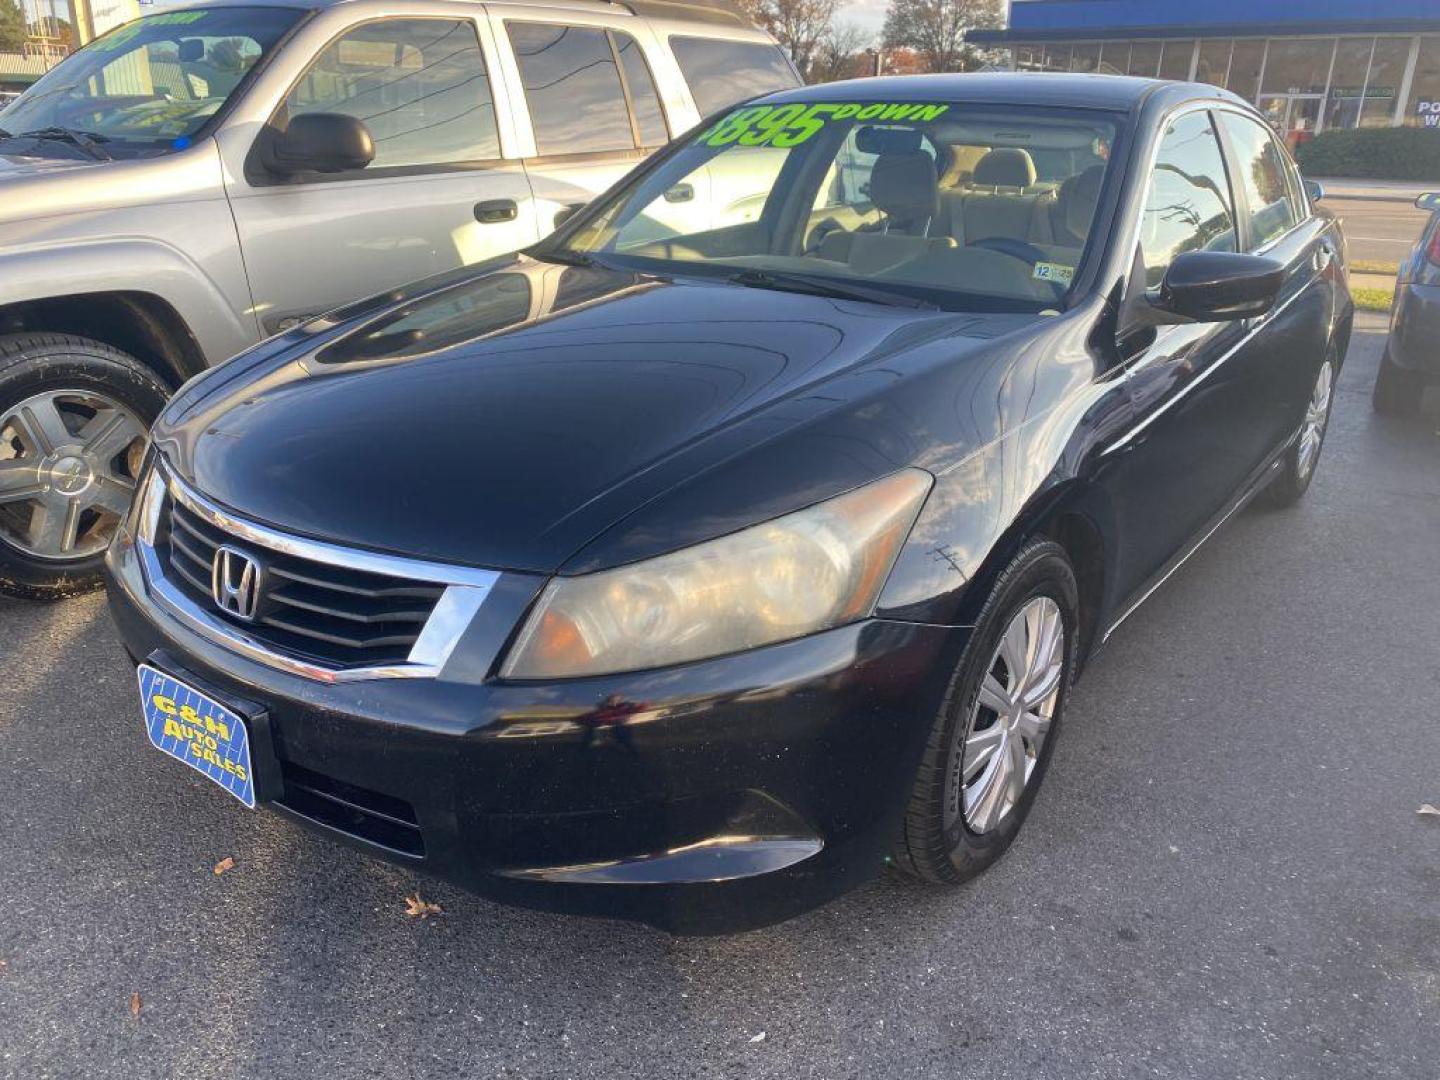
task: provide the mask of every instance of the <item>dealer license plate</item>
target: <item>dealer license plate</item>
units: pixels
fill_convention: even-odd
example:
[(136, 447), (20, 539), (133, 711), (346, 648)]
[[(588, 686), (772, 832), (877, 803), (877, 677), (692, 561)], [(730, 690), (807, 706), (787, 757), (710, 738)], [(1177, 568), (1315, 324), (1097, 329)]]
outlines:
[(142, 709), (149, 740), (158, 750), (190, 766), (217, 784), (250, 808), (255, 806), (254, 785), (248, 731), (244, 721), (238, 714), (177, 679), (151, 666), (142, 664), (137, 670)]

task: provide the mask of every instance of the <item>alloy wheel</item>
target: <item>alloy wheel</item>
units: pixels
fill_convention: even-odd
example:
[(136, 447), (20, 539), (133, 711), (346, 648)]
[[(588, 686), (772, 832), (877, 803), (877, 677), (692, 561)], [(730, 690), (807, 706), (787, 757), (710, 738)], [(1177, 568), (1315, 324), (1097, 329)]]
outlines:
[(57, 390), (31, 396), (0, 415), (0, 538), (30, 556), (55, 560), (78, 560), (103, 552), (131, 502), (144, 446), (146, 426), (131, 410), (104, 396), (81, 390)]
[(965, 824), (975, 833), (991, 832), (1013, 812), (1032, 776), (1052, 723), (1060, 692), (1066, 653), (1066, 633), (1062, 613), (1055, 601), (1043, 595), (1029, 600), (1011, 619), (994, 652), (964, 726), (962, 739), (952, 754), (954, 772), (946, 807), (947, 829), (963, 813)]
[(1319, 371), (1305, 415), (1298, 446), (1297, 460), (1298, 474), (1302, 479), (1309, 476), (1317, 461), (1327, 422), (1333, 394), (1333, 364), (1327, 359)]

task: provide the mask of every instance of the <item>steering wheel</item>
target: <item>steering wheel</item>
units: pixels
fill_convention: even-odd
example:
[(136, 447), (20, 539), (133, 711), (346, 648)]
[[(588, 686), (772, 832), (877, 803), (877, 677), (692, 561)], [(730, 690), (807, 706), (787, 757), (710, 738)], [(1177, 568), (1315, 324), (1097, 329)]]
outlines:
[(991, 237), (971, 242), (967, 246), (987, 249), (1020, 260), (1032, 267), (1047, 260), (1047, 254), (1030, 243), (1006, 237)]

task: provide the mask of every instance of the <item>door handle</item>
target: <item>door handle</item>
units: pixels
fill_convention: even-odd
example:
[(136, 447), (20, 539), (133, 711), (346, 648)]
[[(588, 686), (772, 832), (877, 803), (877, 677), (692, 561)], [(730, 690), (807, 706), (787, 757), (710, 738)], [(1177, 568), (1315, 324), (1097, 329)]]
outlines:
[(670, 203), (680, 203), (689, 202), (694, 199), (695, 193), (693, 185), (685, 182), (679, 182), (664, 192), (664, 200)]
[(479, 202), (474, 207), (474, 215), (477, 221), (485, 224), (506, 222), (516, 220), (518, 216), (518, 205), (514, 199), (495, 199)]

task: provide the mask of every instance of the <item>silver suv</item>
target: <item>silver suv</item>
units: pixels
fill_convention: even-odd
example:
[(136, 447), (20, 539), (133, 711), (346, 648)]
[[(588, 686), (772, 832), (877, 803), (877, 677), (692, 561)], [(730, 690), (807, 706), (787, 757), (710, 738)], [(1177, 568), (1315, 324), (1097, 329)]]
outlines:
[[(106, 543), (129, 504), (147, 426), (180, 381), (256, 342), (355, 298), (523, 248), (615, 181), (652, 150), (734, 101), (800, 81), (781, 50), (725, 0), (654, 0), (478, 3), (441, 0), (220, 0), (141, 18), (102, 37), (58, 66), (0, 113), (0, 591), (35, 598), (61, 597), (94, 586)], [(667, 196), (659, 226), (694, 233), (720, 193), (686, 185)]]

